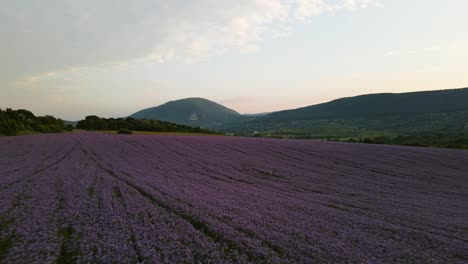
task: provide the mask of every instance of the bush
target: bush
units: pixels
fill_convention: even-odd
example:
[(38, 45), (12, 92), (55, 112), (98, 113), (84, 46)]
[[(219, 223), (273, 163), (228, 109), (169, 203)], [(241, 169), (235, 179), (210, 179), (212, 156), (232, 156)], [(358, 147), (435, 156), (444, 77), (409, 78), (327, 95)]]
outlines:
[(88, 116), (83, 120), (79, 121), (75, 127), (79, 129), (92, 130), (117, 130), (124, 129), (132, 131), (141, 131), (164, 132), (172, 132), (195, 133), (199, 133), (214, 134), (216, 133), (199, 127), (192, 127), (184, 125), (180, 125), (168, 122), (155, 120), (146, 119), (122, 118), (102, 118), (95, 116)]
[(117, 134), (133, 134), (133, 132), (127, 129), (119, 129), (117, 132)]
[(11, 136), (21, 134), (22, 131), (29, 131), (45, 133), (55, 133), (62, 132), (66, 130), (63, 120), (56, 118), (52, 116), (39, 116), (37, 117), (29, 111), (23, 109), (17, 110), (13, 110), (8, 108), (4, 110), (0, 109), (0, 134), (5, 135)]
[(15, 121), (11, 119), (7, 119), (1, 120), (0, 118), (0, 134), (9, 136), (13, 136), (17, 135), (17, 125)]

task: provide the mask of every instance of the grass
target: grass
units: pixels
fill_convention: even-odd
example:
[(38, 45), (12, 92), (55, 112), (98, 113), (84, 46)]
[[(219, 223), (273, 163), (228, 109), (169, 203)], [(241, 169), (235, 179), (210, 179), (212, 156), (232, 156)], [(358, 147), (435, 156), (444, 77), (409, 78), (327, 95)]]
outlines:
[[(192, 136), (222, 136), (219, 134), (210, 134), (200, 133), (180, 132), (162, 132), (142, 131), (133, 131), (132, 130), (133, 134), (152, 135), (171, 135)], [(19, 131), (17, 135), (16, 136), (28, 135), (33, 134), (45, 134), (40, 132), (34, 131)], [(101, 132), (111, 134), (117, 134), (117, 130), (104, 130), (102, 131), (92, 131), (95, 132)], [(86, 132), (86, 130), (75, 129), (71, 132)], [(4, 136), (6, 135), (0, 134), (0, 136)], [(63, 133), (67, 133), (68, 131), (64, 132), (60, 132)]]
[(18, 131), (16, 135), (9, 135), (1, 134), (0, 132), (0, 136), (6, 136), (4, 137), (9, 136), (20, 136), (24, 135), (37, 134), (41, 134), (41, 132), (29, 130), (25, 130), (21, 131)]
[[(11, 248), (13, 244), (12, 241), (13, 235), (11, 235), (6, 237), (0, 238), (0, 263), (4, 254)], [(1, 216), (0, 217), (0, 229), (1, 231), (6, 230), (9, 225), (14, 222), (12, 220), (6, 219)]]
[(94, 187), (91, 186), (87, 188), (87, 192), (90, 197), (93, 197), (95, 193), (95, 191)]
[(6, 136), (4, 137), (11, 136), (20, 136), (36, 134), (54, 134), (63, 133), (67, 133), (70, 131), (54, 132), (50, 132), (46, 133), (37, 131), (27, 130), (20, 130), (22, 131), (17, 131), (17, 134), (15, 135), (5, 135), (0, 133), (0, 137)]
[(63, 239), (63, 241), (60, 250), (59, 255), (56, 260), (56, 264), (67, 263), (76, 263), (76, 258), (79, 254), (79, 251), (69, 246), (74, 230), (69, 224), (68, 226), (59, 230), (59, 234)]
[(0, 260), (4, 254), (12, 247), (12, 241), (11, 237), (6, 237), (8, 238), (4, 238), (0, 239)]
[(19, 131), (17, 132), (17, 136), (25, 135), (34, 134), (40, 134), (41, 132), (29, 130), (22, 130), (24, 131)]

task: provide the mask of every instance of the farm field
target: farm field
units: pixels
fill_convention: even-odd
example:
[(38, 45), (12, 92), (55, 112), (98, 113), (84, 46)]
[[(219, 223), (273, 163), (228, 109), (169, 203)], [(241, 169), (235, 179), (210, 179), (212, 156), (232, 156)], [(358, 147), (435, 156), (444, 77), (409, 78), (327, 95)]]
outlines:
[(0, 137), (0, 263), (87, 263), (180, 263), (184, 262), (223, 263), (321, 263), (325, 262), (368, 263), (408, 262), (421, 263), (468, 263), (468, 151), (441, 149), (312, 141), (212, 136), (146, 135), (122, 135), (83, 132), (15, 137)]

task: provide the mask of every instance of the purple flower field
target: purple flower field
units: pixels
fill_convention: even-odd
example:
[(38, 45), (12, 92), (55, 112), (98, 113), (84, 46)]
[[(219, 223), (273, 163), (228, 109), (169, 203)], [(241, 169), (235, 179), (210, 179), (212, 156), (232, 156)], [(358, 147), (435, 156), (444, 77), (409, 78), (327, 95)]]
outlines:
[(0, 263), (199, 263), (327, 263), (468, 263), (468, 151), (394, 146), (291, 140), (205, 136), (117, 135), (97, 133), (68, 133), (0, 138)]

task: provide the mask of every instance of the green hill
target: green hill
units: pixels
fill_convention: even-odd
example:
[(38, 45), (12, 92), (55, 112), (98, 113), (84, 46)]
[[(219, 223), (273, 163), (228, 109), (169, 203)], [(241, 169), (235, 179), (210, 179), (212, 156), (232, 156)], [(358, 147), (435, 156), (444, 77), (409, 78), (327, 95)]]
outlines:
[(365, 138), (407, 136), (430, 135), (441, 135), (450, 138), (454, 135), (463, 134), (463, 138), (468, 132), (468, 88), (404, 93), (393, 93), (371, 94), (338, 99), (330, 102), (289, 110), (281, 111), (260, 115), (242, 115), (217, 103), (201, 98), (190, 98), (169, 102), (160, 106), (146, 109), (135, 113), (131, 117), (165, 121), (192, 126), (198, 126), (218, 131), (243, 135), (285, 136), (296, 138), (339, 138), (343, 139), (354, 138)]
[(276, 135), (286, 135), (309, 138), (350, 137), (388, 135), (397, 135), (424, 132), (463, 133), (467, 131), (468, 117), (468, 88), (446, 90), (417, 92), (394, 94), (389, 93), (381, 94), (371, 94), (339, 99), (326, 103), (290, 110), (275, 112), (260, 118), (229, 127), (230, 131), (242, 134), (249, 134), (255, 131), (265, 134)]
[(162, 105), (142, 110), (130, 115), (130, 117), (140, 119), (147, 119), (167, 121), (169, 122), (193, 126), (210, 127), (210, 128), (222, 126), (228, 123), (239, 121), (243, 117), (238, 112), (206, 99), (200, 98), (188, 98), (169, 102)]
[(269, 115), (269, 118), (280, 119), (296, 120), (318, 118), (343, 117), (366, 116), (406, 114), (416, 114), (433, 113), (450, 112), (464, 110), (468, 110), (468, 88), (457, 89), (404, 93), (392, 94), (394, 93), (370, 94), (338, 99), (330, 102), (296, 109), (276, 112)]

